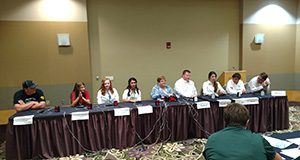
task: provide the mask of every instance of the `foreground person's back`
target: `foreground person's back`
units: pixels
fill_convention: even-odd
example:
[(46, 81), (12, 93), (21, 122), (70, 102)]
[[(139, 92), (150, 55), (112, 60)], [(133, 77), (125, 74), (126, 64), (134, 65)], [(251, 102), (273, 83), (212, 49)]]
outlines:
[(280, 155), (276, 153), (274, 149), (261, 135), (252, 133), (249, 129), (245, 129), (249, 119), (249, 113), (246, 107), (239, 104), (234, 103), (230, 104), (225, 108), (224, 115), (225, 122), (227, 127), (220, 131), (210, 136), (208, 139), (204, 153), (206, 160), (277, 160), (281, 159)]

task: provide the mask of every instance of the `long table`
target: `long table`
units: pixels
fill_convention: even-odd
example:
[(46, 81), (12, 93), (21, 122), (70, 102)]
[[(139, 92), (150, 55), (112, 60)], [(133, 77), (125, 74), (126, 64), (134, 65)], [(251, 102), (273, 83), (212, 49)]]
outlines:
[[(204, 96), (198, 101), (209, 101), (211, 108), (203, 109), (197, 109), (196, 103), (180, 99), (176, 102), (161, 102), (159, 106), (155, 106), (155, 101), (149, 100), (137, 104), (133, 103), (119, 103), (118, 108), (130, 108), (130, 115), (126, 116), (114, 116), (114, 106), (96, 105), (90, 110), (86, 108), (82, 108), (62, 107), (60, 112), (54, 112), (53, 108), (49, 108), (41, 110), (30, 110), (17, 113), (10, 118), (7, 128), (6, 139), (6, 159), (23, 159), (42, 158), (59, 157), (83, 153), (89, 151), (98, 151), (102, 149), (115, 148), (120, 149), (133, 146), (141, 143), (148, 144), (165, 141), (178, 141), (193, 138), (206, 138), (213, 133), (224, 128), (223, 111), (224, 107), (219, 107), (219, 99), (233, 99), (238, 98), (233, 95), (229, 95), (213, 99)], [(275, 97), (268, 95), (262, 96), (258, 95), (246, 94), (242, 97), (252, 97), (254, 96), (259, 98), (259, 104), (251, 105), (246, 105), (250, 112), (250, 124), (248, 127), (254, 132), (262, 132), (285, 129), (289, 128), (288, 109), (288, 104), (287, 97)], [(34, 115), (32, 124), (28, 125), (13, 125), (14, 118), (27, 115)], [(88, 120), (82, 120), (72, 121), (70, 116), (72, 112), (88, 111)], [(153, 106), (153, 113), (147, 114), (138, 114), (138, 107), (147, 105)]]

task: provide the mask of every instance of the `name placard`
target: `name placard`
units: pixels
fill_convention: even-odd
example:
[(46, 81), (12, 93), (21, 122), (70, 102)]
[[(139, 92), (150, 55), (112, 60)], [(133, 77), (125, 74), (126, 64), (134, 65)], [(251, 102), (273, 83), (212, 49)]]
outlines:
[(143, 106), (137, 107), (138, 109), (138, 115), (143, 114), (148, 114), (153, 113), (153, 107), (150, 105), (146, 105), (148, 106)]
[(13, 120), (13, 125), (28, 125), (33, 123), (33, 119), (34, 115), (27, 115), (29, 116), (24, 116), (14, 117)]
[(286, 91), (271, 91), (271, 95), (274, 96), (286, 96)]
[(201, 109), (210, 108), (210, 102), (208, 101), (203, 101), (195, 103), (197, 104), (197, 109)]
[(126, 108), (115, 108), (114, 111), (114, 116), (126, 116), (130, 115), (130, 110), (127, 106)]
[(250, 105), (259, 104), (259, 98), (255, 97), (250, 97), (248, 98), (242, 98), (234, 99), (236, 104), (237, 103), (244, 105)]
[(216, 101), (220, 102), (219, 103), (219, 107), (225, 107), (232, 102), (231, 101), (230, 99), (220, 99)]
[(83, 111), (81, 112), (72, 112), (71, 115), (71, 119), (72, 121), (79, 120), (88, 120), (89, 118), (89, 111)]

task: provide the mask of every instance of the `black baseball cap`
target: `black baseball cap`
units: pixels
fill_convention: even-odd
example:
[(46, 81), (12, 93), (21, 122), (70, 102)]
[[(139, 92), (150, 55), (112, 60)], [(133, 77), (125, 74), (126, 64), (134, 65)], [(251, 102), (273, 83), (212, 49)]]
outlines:
[(38, 86), (31, 80), (25, 80), (22, 85), (24, 89), (25, 88), (35, 88)]

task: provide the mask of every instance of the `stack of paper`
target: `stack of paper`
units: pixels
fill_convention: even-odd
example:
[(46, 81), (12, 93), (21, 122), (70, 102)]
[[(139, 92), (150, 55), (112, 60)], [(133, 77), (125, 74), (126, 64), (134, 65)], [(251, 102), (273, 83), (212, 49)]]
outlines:
[(300, 156), (300, 152), (299, 148), (294, 148), (290, 149), (286, 149), (281, 151), (280, 153), (289, 157), (290, 157), (294, 159)]
[(266, 136), (262, 136), (270, 143), (271, 146), (282, 149), (287, 147), (293, 143), (287, 141), (278, 139), (276, 138)]

